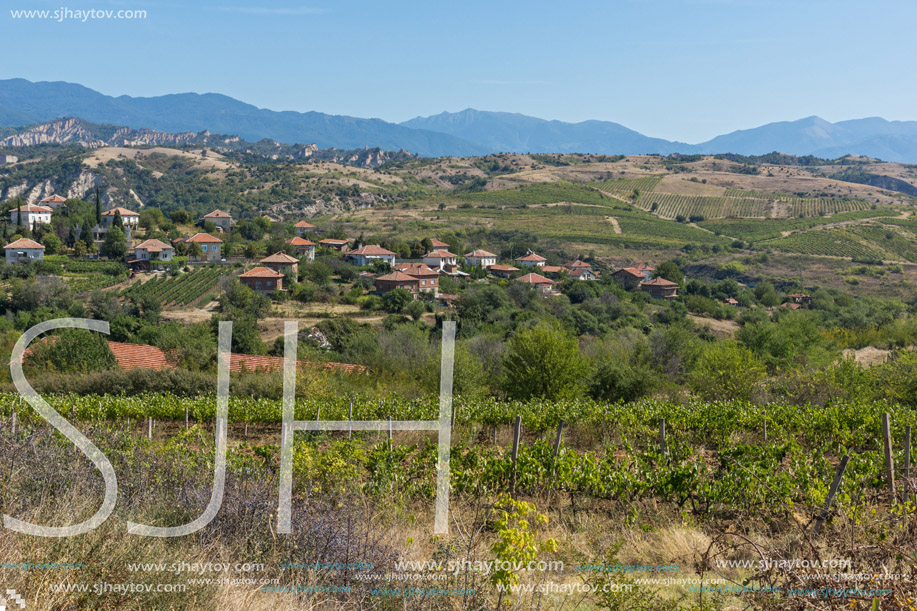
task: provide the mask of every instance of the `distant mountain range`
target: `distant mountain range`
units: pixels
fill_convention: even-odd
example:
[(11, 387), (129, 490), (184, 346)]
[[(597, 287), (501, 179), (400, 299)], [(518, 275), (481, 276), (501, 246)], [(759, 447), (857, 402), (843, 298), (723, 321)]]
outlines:
[(757, 155), (773, 152), (834, 158), (850, 153), (894, 161), (917, 163), (917, 121), (889, 121), (877, 117), (831, 123), (815, 116), (789, 122), (779, 122), (725, 134), (696, 145), (649, 137), (616, 123), (596, 120), (577, 123), (551, 121), (514, 113), (480, 111), (472, 109), (417, 118), (398, 124), (383, 121), (312, 112), (275, 111), (262, 109), (223, 95), (186, 93), (144, 98), (108, 96), (77, 84), (10, 79), (0, 81), (0, 127), (19, 127), (65, 117), (78, 117), (90, 122), (169, 132), (201, 132), (206, 130), (235, 135), (252, 142), (267, 138), (283, 144), (315, 144), (321, 148), (356, 149), (366, 147), (406, 151), (425, 156), (467, 156), (501, 152), (627, 154), (697, 154), (730, 153)]

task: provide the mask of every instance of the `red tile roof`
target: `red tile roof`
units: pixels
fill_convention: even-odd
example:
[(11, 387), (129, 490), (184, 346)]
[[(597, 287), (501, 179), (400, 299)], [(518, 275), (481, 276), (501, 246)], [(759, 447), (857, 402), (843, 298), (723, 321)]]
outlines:
[(541, 270), (546, 273), (560, 273), (566, 271), (565, 267), (559, 266), (552, 266), (546, 265), (541, 267)]
[(44, 246), (30, 239), (26, 238), (21, 238), (5, 246), (5, 249), (39, 249), (44, 250)]
[(399, 271), (395, 271), (388, 274), (376, 278), (376, 280), (390, 281), (405, 282), (418, 282), (417, 278)]
[(320, 240), (319, 244), (333, 244), (337, 245), (349, 243), (349, 240), (344, 239), (339, 239), (328, 238)]
[(553, 285), (555, 282), (547, 278), (536, 273), (530, 273), (516, 279), (516, 281), (521, 282), (527, 283), (535, 285)]
[(271, 279), (284, 277), (284, 274), (266, 267), (258, 267), (254, 268), (251, 270), (240, 275), (239, 278), (267, 278)]
[(288, 241), (288, 243), (297, 246), (315, 246), (315, 243), (306, 239), (299, 237), (294, 237)]
[(190, 237), (185, 240), (186, 242), (209, 243), (221, 243), (223, 241), (207, 233), (197, 233)]
[(643, 286), (648, 286), (671, 287), (677, 287), (678, 284), (661, 277), (657, 277), (643, 283)]
[(113, 216), (119, 212), (122, 217), (127, 216), (139, 216), (139, 214), (128, 209), (121, 207), (118, 207), (102, 212), (102, 216)]
[(488, 271), (505, 272), (509, 272), (518, 271), (518, 268), (510, 265), (499, 264), (495, 264), (487, 267)]
[(62, 203), (66, 201), (66, 198), (56, 194), (55, 194), (40, 200), (39, 204), (40, 203)]
[(456, 258), (456, 255), (446, 250), (435, 250), (424, 255), (423, 258)]
[(591, 269), (591, 264), (584, 262), (580, 260), (574, 260), (563, 265), (570, 269), (579, 269), (577, 268)]
[(315, 228), (316, 226), (303, 220), (301, 220), (294, 225), (295, 228)]
[(430, 239), (431, 243), (434, 248), (448, 248), (450, 245), (444, 242), (440, 241), (436, 239)]
[(27, 204), (11, 211), (20, 210), (18, 211), (29, 213), (49, 213), (53, 212), (52, 208), (44, 206), (32, 204)]
[(546, 259), (534, 253), (529, 253), (526, 255), (518, 258), (515, 260), (525, 262), (529, 261), (533, 262), (546, 261)]
[(264, 258), (260, 260), (260, 263), (287, 264), (291, 264), (298, 263), (298, 259), (294, 257), (283, 252), (278, 252)]
[(644, 274), (640, 270), (639, 268), (629, 267), (627, 268), (623, 268), (618, 270), (613, 273), (613, 276), (620, 275), (628, 275), (632, 277), (639, 278), (643, 278)]
[(396, 253), (383, 248), (378, 245), (366, 245), (359, 248), (348, 252), (347, 255), (381, 256), (395, 256)]
[(231, 218), (231, 215), (228, 213), (218, 209), (216, 209), (211, 212), (203, 216), (203, 218)]
[(146, 250), (150, 252), (159, 252), (165, 249), (172, 249), (172, 246), (161, 241), (157, 239), (150, 239), (142, 242), (136, 246), (135, 245), (135, 250), (138, 249)]
[(405, 262), (394, 265), (394, 269), (412, 276), (418, 277), (423, 276), (439, 276), (438, 271), (434, 270), (428, 266), (422, 263), (412, 262)]
[(569, 273), (571, 277), (578, 278), (581, 276), (589, 274), (590, 275), (595, 276), (595, 273), (589, 268), (574, 268)]
[(160, 348), (150, 345), (133, 344), (109, 341), (108, 344), (116, 359), (120, 368), (125, 370), (140, 369), (149, 369), (160, 370), (173, 367), (169, 363), (166, 355)]
[(468, 253), (463, 256), (468, 257), (482, 258), (489, 257), (496, 257), (495, 254), (485, 250), (478, 249)]

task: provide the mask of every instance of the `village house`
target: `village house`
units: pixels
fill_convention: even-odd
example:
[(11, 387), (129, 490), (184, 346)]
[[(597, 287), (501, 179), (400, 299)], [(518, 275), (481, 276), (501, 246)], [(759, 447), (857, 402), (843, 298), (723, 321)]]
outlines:
[(314, 261), (316, 244), (315, 243), (301, 237), (294, 237), (287, 242), (295, 247), (299, 255), (306, 258), (310, 262)]
[(550, 293), (555, 282), (539, 274), (532, 272), (518, 278), (515, 281), (532, 285), (542, 293), (545, 294)]
[(366, 245), (348, 252), (345, 257), (351, 261), (357, 266), (363, 266), (371, 264), (374, 261), (381, 261), (387, 263), (391, 266), (394, 266), (396, 261), (396, 254), (378, 245)]
[(319, 245), (326, 248), (340, 252), (342, 252), (347, 249), (350, 241), (339, 239), (327, 238), (319, 241)]
[(449, 251), (450, 245), (446, 243), (436, 239), (432, 239), (430, 240), (432, 247), (432, 251)]
[(266, 294), (283, 290), (283, 281), (284, 277), (283, 273), (261, 266), (263, 267), (256, 267), (251, 270), (240, 275), (239, 280), (245, 285), (255, 291)]
[(410, 263), (405, 262), (394, 265), (394, 270), (401, 272), (416, 278), (420, 281), (417, 289), (421, 292), (433, 293), (434, 297), (438, 295), (438, 285), (439, 273), (435, 270), (422, 263), (418, 263), (414, 262)]
[(561, 266), (545, 265), (541, 267), (541, 273), (556, 274), (566, 273), (567, 269)]
[(593, 281), (597, 279), (596, 275), (591, 269), (585, 268), (578, 268), (571, 270), (570, 269), (568, 273), (570, 277), (575, 279)]
[(677, 297), (677, 292), (678, 284), (661, 277), (658, 277), (641, 283), (640, 290), (647, 292), (654, 298), (659, 299), (671, 299)]
[(546, 263), (546, 259), (538, 255), (531, 251), (528, 251), (526, 255), (516, 258), (516, 261), (526, 267), (543, 267)]
[(221, 240), (207, 233), (197, 233), (183, 241), (188, 244), (196, 243), (200, 245), (202, 250), (202, 255), (196, 260), (201, 261), (217, 261), (221, 260)]
[(298, 268), (298, 259), (283, 252), (277, 252), (259, 261), (262, 265), (283, 274), (288, 274), (294, 278), (297, 278)]
[(651, 280), (654, 272), (655, 272), (655, 267), (646, 264), (642, 264), (632, 268), (638, 271), (643, 277), (645, 281)]
[(17, 225), (21, 217), (21, 226), (30, 228), (37, 224), (50, 224), (52, 211), (50, 207), (32, 204), (27, 204), (18, 208), (14, 208), (10, 210), (11, 225)]
[(25, 238), (21, 238), (5, 246), (6, 264), (25, 263), (43, 260), (45, 248), (44, 246), (30, 239)]
[(512, 265), (496, 264), (487, 267), (487, 271), (496, 276), (507, 279), (511, 278), (514, 273), (520, 270)]
[(580, 260), (576, 260), (565, 263), (563, 266), (571, 272), (580, 269), (587, 269), (592, 271), (592, 265), (588, 263), (584, 262)]
[(403, 289), (409, 291), (414, 297), (419, 292), (420, 280), (417, 278), (399, 271), (395, 271), (378, 277), (374, 281), (374, 286), (377, 293), (386, 293), (396, 289)]
[(497, 263), (497, 255), (486, 250), (476, 249), (464, 255), (465, 265), (473, 267), (478, 267), (485, 269)]
[(157, 239), (149, 239), (142, 242), (134, 247), (134, 255), (136, 259), (143, 261), (162, 261), (164, 262), (171, 261), (174, 255), (174, 250), (172, 246)]
[(425, 265), (437, 270), (444, 270), (448, 268), (454, 268), (457, 264), (457, 256), (447, 250), (433, 250), (423, 256), (422, 260)]
[(630, 290), (639, 286), (642, 281), (649, 280), (639, 268), (632, 267), (628, 267), (617, 270), (612, 274), (612, 278), (624, 288)]
[(312, 233), (316, 230), (316, 226), (303, 220), (298, 222), (294, 226), (295, 231), (297, 236), (301, 237), (305, 234)]
[(792, 302), (801, 306), (807, 305), (811, 302), (812, 298), (809, 294), (793, 293), (786, 296), (792, 301)]
[(229, 213), (218, 209), (216, 209), (202, 217), (202, 222), (212, 222), (221, 232), (227, 232), (230, 230), (232, 223), (232, 218)]
[(120, 214), (123, 227), (128, 227), (137, 228), (139, 225), (139, 214), (123, 207), (117, 207), (112, 209), (102, 212), (101, 216), (102, 220), (102, 227), (107, 230), (112, 226), (116, 215)]
[(739, 304), (738, 300), (737, 300), (733, 298), (727, 298), (723, 301), (728, 305), (734, 306), (738, 306)]
[(57, 194), (54, 194), (39, 201), (39, 205), (46, 206), (54, 210), (59, 208), (63, 206), (67, 199)]

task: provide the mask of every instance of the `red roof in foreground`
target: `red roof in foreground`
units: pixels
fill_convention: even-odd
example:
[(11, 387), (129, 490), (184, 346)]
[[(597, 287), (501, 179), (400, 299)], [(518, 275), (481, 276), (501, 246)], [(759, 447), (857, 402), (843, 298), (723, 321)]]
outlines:
[(110, 341), (108, 343), (121, 369), (127, 370), (140, 369), (149, 369), (160, 370), (171, 367), (165, 354), (160, 348), (150, 345), (133, 344)]
[(40, 249), (44, 250), (44, 246), (30, 239), (26, 238), (21, 238), (9, 244), (8, 244), (3, 248), (8, 249)]

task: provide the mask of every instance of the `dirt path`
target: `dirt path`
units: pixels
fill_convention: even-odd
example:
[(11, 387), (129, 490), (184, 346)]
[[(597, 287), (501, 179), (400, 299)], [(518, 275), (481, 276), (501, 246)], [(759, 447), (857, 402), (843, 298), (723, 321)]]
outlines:
[(612, 224), (613, 230), (615, 234), (623, 234), (622, 230), (618, 221), (615, 217), (608, 216), (604, 218), (608, 222)]

